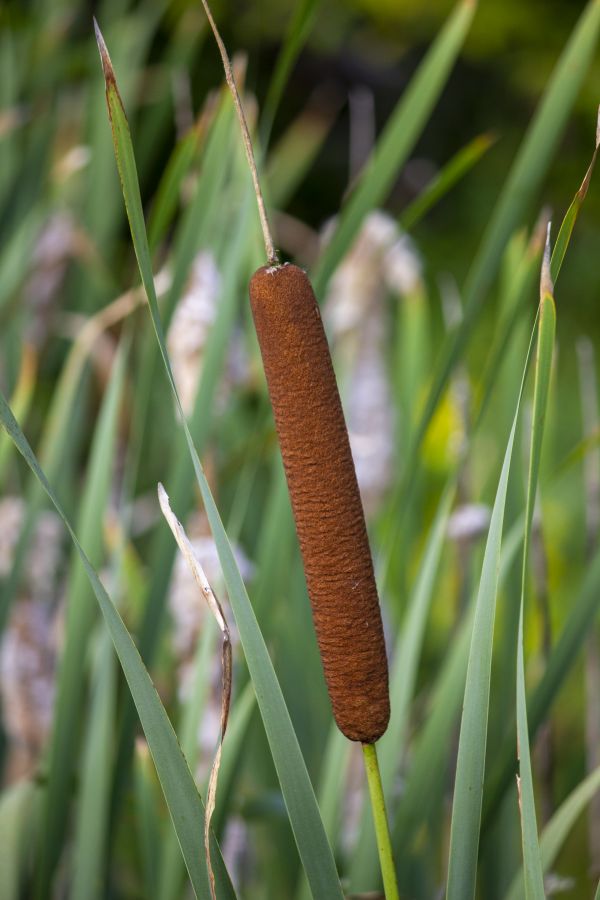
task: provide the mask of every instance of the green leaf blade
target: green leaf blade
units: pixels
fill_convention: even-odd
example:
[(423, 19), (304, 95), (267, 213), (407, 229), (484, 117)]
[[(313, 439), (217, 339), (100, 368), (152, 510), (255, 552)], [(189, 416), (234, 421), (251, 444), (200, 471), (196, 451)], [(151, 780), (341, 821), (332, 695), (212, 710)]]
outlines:
[[(545, 895), (541, 860), (537, 829), (526, 700), (523, 626), (526, 583), (534, 508), (537, 489), (544, 426), (550, 382), (554, 344), (556, 316), (553, 297), (546, 293), (542, 296), (540, 308), (532, 420), (530, 461), (527, 488), (526, 512), (517, 654), (517, 690), (516, 699), (517, 721), (517, 740), (520, 774), (519, 786), (523, 859), (524, 863), (525, 893), (527, 900), (544, 900)], [(549, 274), (549, 253), (543, 264), (543, 278)]]
[(356, 187), (344, 208), (332, 238), (320, 259), (313, 275), (313, 286), (317, 297), (322, 296), (332, 274), (351, 245), (367, 213), (383, 201), (401, 167), (407, 159), (438, 100), (470, 27), (476, 6), (475, 0), (461, 0), (438, 36), (391, 117)]
[(314, 793), (283, 695), (222, 522), (199, 459), (178, 395), (170, 364), (157, 302), (133, 149), (126, 117), (118, 92), (108, 52), (98, 31), (98, 38), (105, 75), (107, 98), (115, 146), (115, 153), (136, 256), (164, 366), (180, 415), (185, 437), (219, 557), (246, 660), (255, 691), (299, 854), (315, 898), (325, 900), (342, 899), (343, 895), (333, 856), (320, 816)]
[(452, 813), (447, 888), (447, 900), (469, 900), (475, 896), (487, 737), (494, 623), (499, 580), (503, 525), (510, 467), (523, 389), (531, 347), (530, 343), (513, 421), (505, 453), (487, 538), (473, 624), (461, 723)]
[[(69, 520), (63, 510), (2, 394), (0, 392), (0, 420), (39, 482), (65, 524), (83, 566), (108, 628), (124, 674), (136, 705), (177, 835), (196, 896), (206, 900), (210, 897), (202, 836), (204, 812), (201, 800), (169, 719), (135, 645), (120, 616), (81, 545)], [(213, 851), (214, 868), (218, 887), (224, 898), (235, 898), (235, 893), (219, 853)]]

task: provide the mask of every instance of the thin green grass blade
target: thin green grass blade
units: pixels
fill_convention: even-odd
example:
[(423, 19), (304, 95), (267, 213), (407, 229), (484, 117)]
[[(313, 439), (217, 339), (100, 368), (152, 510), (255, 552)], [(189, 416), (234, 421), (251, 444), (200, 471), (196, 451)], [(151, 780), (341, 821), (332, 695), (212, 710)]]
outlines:
[(550, 256), (549, 242), (542, 269), (542, 280), (532, 419), (530, 458), (527, 485), (526, 510), (517, 652), (516, 689), (517, 744), (520, 770), (519, 788), (525, 893), (527, 900), (544, 900), (545, 896), (536, 817), (527, 715), (523, 631), (525, 597), (533, 518), (541, 455), (541, 451), (551, 372), (555, 332), (555, 309), (549, 280)]
[[(178, 226), (174, 240), (171, 283), (164, 305), (164, 320), (167, 325), (184, 288), (195, 254), (200, 247), (212, 246), (211, 225), (220, 203), (227, 169), (225, 162), (231, 158), (230, 143), (231, 127), (233, 123), (228, 95), (223, 93), (206, 141), (201, 170), (191, 201)], [(157, 361), (157, 347), (149, 328), (143, 346), (134, 407), (133, 438), (139, 456), (143, 451), (148, 419), (151, 392), (149, 388), (156, 373)], [(154, 240), (160, 239), (162, 228), (168, 220), (172, 212), (165, 196), (156, 214), (160, 218), (154, 228)], [(138, 457), (130, 472), (130, 477), (134, 480), (139, 461)], [(145, 648), (142, 642), (142, 656), (147, 659)], [(174, 190), (175, 184), (169, 181), (169, 187)]]
[[(147, 183), (160, 164), (165, 139), (170, 133), (177, 104), (173, 96), (173, 79), (181, 78), (182, 73), (192, 71), (195, 61), (201, 58), (202, 48), (207, 32), (206, 27), (198, 26), (198, 21), (189, 7), (178, 19), (175, 25), (177, 13), (168, 22), (168, 12), (160, 23), (163, 48), (161, 55), (161, 63), (172, 77), (161, 79), (162, 85), (154, 102), (144, 109), (143, 114), (138, 120), (136, 137), (142, 158), (137, 161), (142, 181)], [(166, 26), (168, 31), (162, 30)]]
[[(342, 810), (343, 792), (350, 757), (351, 745), (333, 722), (330, 728), (325, 746), (323, 763), (317, 793), (317, 799), (324, 827), (331, 845), (335, 852), (339, 831), (340, 819)], [(301, 873), (299, 887), (296, 895), (298, 900), (310, 900), (312, 895), (309, 884), (304, 873)]]
[(558, 479), (566, 474), (571, 470), (581, 465), (587, 456), (589, 454), (596, 450), (600, 444), (600, 429), (594, 429), (574, 445), (557, 465), (553, 474), (554, 479)]
[(597, 122), (595, 147), (593, 155), (583, 180), (561, 224), (552, 255), (550, 267), (550, 274), (553, 284), (557, 281), (578, 215), (587, 195), (600, 145), (600, 109)]
[(487, 132), (476, 137), (456, 153), (441, 169), (413, 202), (402, 213), (399, 220), (400, 227), (408, 232), (463, 178), (467, 175), (495, 143), (497, 137)]
[(377, 746), (384, 790), (389, 790), (399, 761), (402, 757), (406, 740), (410, 710), (425, 633), (425, 628), (428, 616), (451, 508), (454, 499), (456, 486), (453, 481), (446, 489), (443, 495), (425, 547), (422, 564), (413, 590), (404, 625), (393, 652), (394, 661), (390, 676), (390, 691), (392, 711), (388, 729)]
[[(421, 734), (417, 738), (412, 754), (412, 764), (407, 774), (405, 791), (401, 799), (394, 825), (394, 850), (398, 865), (400, 877), (412, 852), (419, 826), (431, 817), (443, 794), (446, 777), (448, 750), (452, 740), (452, 734), (459, 717), (461, 702), (464, 692), (469, 650), (473, 624), (474, 603), (469, 609), (453, 640), (435, 685), (429, 707), (430, 711)], [(522, 543), (523, 523), (517, 521), (504, 540), (501, 553), (499, 583), (503, 584)]]
[[(98, 321), (95, 317), (90, 319), (80, 338), (74, 344), (61, 371), (52, 399), (50, 409), (45, 421), (39, 446), (39, 455), (42, 465), (50, 480), (54, 481), (68, 473), (68, 449), (76, 427), (77, 404), (87, 384), (87, 369), (89, 356), (92, 350), (94, 339), (106, 329), (103, 324), (97, 332)], [(4, 629), (10, 609), (19, 585), (32, 531), (44, 500), (44, 493), (36, 479), (32, 476), (26, 490), (26, 514), (16, 546), (11, 570), (0, 586), (0, 634)]]
[(79, 803), (72, 862), (73, 879), (70, 896), (73, 900), (91, 900), (104, 896), (103, 868), (105, 863), (112, 767), (113, 736), (115, 731), (117, 674), (113, 645), (108, 634), (103, 630), (94, 673), (94, 683), (80, 785)]
[(267, 627), (268, 619), (267, 612), (271, 597), (283, 591), (289, 571), (293, 549), (294, 527), (287, 484), (280, 454), (276, 454), (272, 459), (270, 483), (265, 502), (265, 513), (256, 552), (256, 561), (258, 574), (253, 590), (253, 604), (259, 621), (264, 622), (263, 628)]
[[(248, 224), (252, 207), (249, 191), (242, 200), (237, 222), (220, 267), (224, 273), (216, 320), (211, 331), (189, 427), (195, 443), (201, 450), (207, 441), (213, 421), (214, 399), (240, 297), (240, 262), (244, 257), (248, 240)], [(144, 606), (144, 613), (139, 634), (139, 647), (142, 657), (148, 666), (152, 661), (164, 620), (164, 608), (176, 547), (168, 529), (157, 529), (152, 542), (150, 557), (149, 587)], [(176, 440), (174, 444), (165, 479), (173, 505), (178, 510), (180, 518), (184, 518), (193, 500), (189, 487), (193, 471), (185, 441)], [(135, 711), (129, 703), (123, 714), (119, 744), (115, 795), (117, 807), (125, 781), (132, 749), (135, 723)], [(140, 377), (139, 396), (150, 393), (147, 383)], [(145, 443), (138, 432), (138, 461)], [(155, 352), (156, 344), (149, 349)]]
[[(420, 402), (427, 384), (430, 370), (431, 340), (431, 307), (423, 285), (419, 284), (412, 292), (403, 298), (398, 310), (394, 342), (393, 383), (395, 401), (398, 408), (396, 439), (399, 457), (408, 452), (412, 437), (412, 432), (418, 421)], [(391, 575), (391, 567), (386, 559), (386, 568), (384, 572), (384, 580)]]
[(407, 774), (406, 787), (400, 801), (393, 828), (393, 844), (401, 886), (407, 860), (413, 853), (413, 842), (419, 826), (431, 816), (444, 789), (448, 765), (447, 759), (449, 746), (459, 717), (461, 700), (464, 690), (473, 619), (473, 603), (471, 608), (453, 639), (434, 687), (427, 717), (422, 731), (416, 740), (412, 757), (412, 764)]
[[(597, 769), (576, 787), (556, 811), (542, 832), (540, 839), (541, 862), (544, 873), (548, 872), (556, 859), (565, 841), (583, 810), (600, 788), (600, 769)], [(523, 882), (523, 873), (521, 870), (515, 877), (505, 900), (520, 900), (524, 899)]]
[[(64, 650), (60, 661), (49, 757), (48, 781), (44, 799), (45, 811), (37, 872), (39, 897), (49, 896), (54, 871), (62, 849), (68, 820), (73, 777), (76, 765), (80, 716), (85, 684), (85, 666), (89, 637), (96, 612), (92, 593), (78, 554), (74, 553), (70, 564), (66, 605), (66, 629)], [(93, 565), (100, 566), (103, 560), (104, 544), (101, 524), (108, 499), (114, 458), (114, 445), (125, 370), (126, 354), (120, 350), (102, 406), (93, 441), (85, 486), (81, 502), (78, 528)]]
[(262, 144), (266, 145), (284, 90), (294, 65), (311, 32), (318, 6), (317, 0), (298, 0), (293, 16), (278, 57), (265, 100), (261, 125)]
[(544, 177), (568, 116), (592, 59), (600, 26), (600, 0), (591, 0), (582, 14), (558, 62), (505, 183), (468, 276), (464, 291), (464, 315), (460, 326), (449, 338), (442, 352), (422, 415), (407, 467), (408, 478), (414, 462), (415, 456), (447, 383), (448, 377), (460, 357), (467, 343), (494, 277), (506, 242), (530, 206)]
[[(204, 710), (211, 677), (210, 669), (216, 644), (217, 629), (216, 622), (211, 617), (205, 624), (203, 633), (198, 643), (194, 665), (193, 682), (189, 700), (183, 708), (180, 723), (177, 732), (183, 754), (192, 773), (196, 770), (198, 758), (198, 728)], [(171, 831), (165, 838), (160, 854), (159, 877), (157, 895), (158, 900), (173, 900), (179, 895), (183, 879), (182, 862), (175, 835)], [(229, 734), (225, 743), (229, 743)]]
[[(587, 570), (582, 585), (560, 637), (553, 648), (542, 678), (533, 691), (528, 704), (528, 718), (530, 739), (535, 733), (546, 717), (556, 697), (576, 662), (598, 612), (598, 599), (600, 588), (600, 551), (598, 551)], [(491, 772), (483, 815), (483, 828), (488, 829), (503, 794), (513, 781), (515, 770), (515, 755), (516, 731), (512, 725), (498, 753), (498, 759)]]
[[(81, 354), (72, 353), (62, 371), (53, 399), (49, 415), (45, 423), (40, 448), (40, 454), (45, 468), (53, 478), (57, 477), (62, 465), (64, 468), (64, 458), (70, 433), (71, 417), (78, 393), (85, 380), (84, 360)], [(15, 549), (11, 570), (0, 586), (0, 634), (4, 630), (13, 601), (19, 586), (27, 551), (34, 526), (44, 500), (43, 492), (34, 478), (27, 487), (26, 498), (26, 514)]]
[[(22, 349), (21, 366), (18, 380), (11, 397), (11, 406), (15, 410), (15, 414), (20, 420), (24, 420), (27, 416), (33, 399), (36, 381), (37, 367), (37, 352), (31, 345), (24, 343)], [(4, 482), (5, 474), (14, 446), (3, 432), (0, 436), (0, 487)]]
[[(210, 245), (215, 221), (218, 217), (218, 210), (222, 202), (222, 195), (232, 157), (232, 148), (236, 146), (233, 139), (235, 124), (233, 107), (227, 89), (223, 89), (218, 110), (208, 138), (203, 161), (202, 173), (198, 179), (193, 196), (178, 228), (174, 243), (172, 266), (172, 283), (165, 305), (165, 319), (167, 323), (186, 283), (194, 257), (200, 247)], [(128, 178), (134, 176), (138, 182), (133, 158), (133, 172), (128, 172)], [(123, 134), (121, 127), (116, 126), (122, 138)], [(116, 148), (115, 133), (113, 129), (113, 142)]]
[(106, 83), (106, 93), (118, 167), (136, 255), (165, 369), (180, 413), (182, 425), (218, 553), (228, 592), (254, 688), (300, 856), (315, 898), (326, 900), (343, 897), (332, 853), (320, 817), (313, 790), (287, 708), (270, 658), (219, 514), (194, 445), (178, 396), (168, 356), (154, 288), (151, 263), (132, 145), (126, 118), (117, 89), (114, 73), (101, 35), (97, 31)]
[[(122, 209), (114, 196), (114, 172), (111, 159), (110, 144), (101, 113), (102, 97), (100, 86), (89, 80), (89, 95), (86, 99), (88, 118), (86, 142), (89, 146), (94, 165), (88, 169), (83, 213), (84, 225), (105, 253), (115, 241), (118, 227), (122, 227)], [(113, 20), (109, 26), (114, 45), (115, 58), (122, 63), (124, 70), (122, 89), (126, 100), (133, 98), (136, 81), (147, 56), (148, 50), (161, 17), (161, 10), (158, 4), (148, 4), (143, 8), (137, 7)], [(89, 290), (84, 298), (85, 305), (90, 309)], [(82, 285), (87, 273), (80, 272), (80, 281)], [(93, 52), (93, 45), (89, 44), (90, 59)]]
[(338, 827), (340, 823), (341, 805), (343, 794), (343, 786), (351, 750), (351, 746), (336, 726), (332, 724), (327, 742), (325, 752), (323, 770), (320, 780), (319, 799), (319, 804), (325, 828), (332, 846), (336, 843), (338, 835)]
[(0, 254), (0, 309), (3, 314), (7, 311), (3, 309), (25, 278), (30, 267), (33, 250), (41, 227), (43, 212), (38, 206), (25, 217), (4, 245)]
[[(379, 763), (384, 794), (389, 797), (393, 787), (394, 778), (403, 759), (412, 700), (430, 606), (451, 507), (455, 493), (455, 485), (453, 481), (444, 493), (429, 535), (418, 577), (413, 590), (402, 631), (396, 643), (392, 657), (394, 661), (390, 672), (390, 698), (391, 714), (388, 729), (378, 743)], [(375, 834), (367, 802), (363, 802), (361, 828), (350, 870), (350, 882), (354, 892), (366, 891), (376, 883), (378, 875), (378, 860)]]
[(201, 139), (201, 129), (197, 125), (190, 133), (186, 135), (178, 142), (173, 151), (158, 185), (149, 219), (148, 230), (148, 236), (150, 248), (153, 252), (167, 230), (175, 214), (179, 202), (181, 185), (200, 149)]
[(4, 900), (19, 900), (23, 895), (23, 877), (31, 849), (31, 818), (40, 791), (32, 781), (22, 780), (5, 789), (0, 796), (0, 897)]
[[(195, 893), (197, 898), (210, 898), (202, 835), (204, 809), (169, 719), (150, 677), (142, 662), (136, 647), (120, 616), (78, 540), (74, 530), (6, 402), (4, 397), (0, 392), (0, 420), (62, 519), (78, 553), (109, 630), (148, 742)], [(235, 894), (215, 841), (212, 853), (219, 896), (234, 898)]]
[(515, 235), (507, 247), (507, 262), (510, 268), (510, 279), (502, 305), (502, 315), (496, 327), (493, 342), (490, 348), (481, 380), (482, 387), (474, 418), (474, 430), (477, 430), (485, 414), (501, 368), (506, 358), (506, 353), (521, 317), (528, 309), (528, 302), (539, 272), (543, 243), (536, 229), (527, 246), (521, 251), (519, 234)]
[(398, 104), (378, 142), (372, 155), (342, 211), (335, 232), (320, 259), (313, 275), (313, 286), (317, 297), (323, 296), (329, 279), (352, 244), (366, 214), (383, 201), (399, 171), (413, 149), (439, 98), (468, 32), (476, 7), (474, 0), (461, 0), (433, 44)]
[(270, 153), (265, 167), (264, 180), (268, 190), (269, 203), (277, 208), (284, 209), (313, 163), (329, 133), (339, 108), (338, 101), (320, 93), (309, 101), (306, 108), (291, 124)]
[(136, 740), (134, 763), (134, 776), (135, 816), (142, 872), (143, 896), (154, 898), (157, 888), (162, 860), (162, 846), (163, 836), (159, 786), (156, 777), (156, 773), (147, 744), (142, 737)]
[(475, 896), (487, 734), (494, 620), (498, 587), (503, 524), (510, 466), (530, 347), (514, 417), (509, 437), (493, 508), (483, 561), (481, 578), (475, 608), (460, 733), (452, 813), (447, 888), (447, 900), (468, 900)]

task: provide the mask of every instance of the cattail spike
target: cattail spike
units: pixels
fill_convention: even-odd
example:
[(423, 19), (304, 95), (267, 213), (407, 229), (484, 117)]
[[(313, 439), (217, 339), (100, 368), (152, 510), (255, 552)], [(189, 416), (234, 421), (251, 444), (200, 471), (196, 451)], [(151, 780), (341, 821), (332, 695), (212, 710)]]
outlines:
[(345, 421), (325, 333), (313, 290), (305, 273), (295, 265), (259, 268), (250, 281), (250, 299), (278, 433), (303, 560), (317, 638), (334, 715), (341, 731), (351, 740), (373, 743), (386, 729), (389, 717), (388, 669), (380, 610), (365, 522)]

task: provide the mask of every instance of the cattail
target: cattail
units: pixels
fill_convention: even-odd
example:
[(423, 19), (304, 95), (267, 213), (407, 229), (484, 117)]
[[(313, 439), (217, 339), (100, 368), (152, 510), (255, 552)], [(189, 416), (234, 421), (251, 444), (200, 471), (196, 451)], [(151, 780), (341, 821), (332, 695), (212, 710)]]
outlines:
[(301, 269), (293, 265), (261, 267), (250, 281), (250, 300), (271, 399), (302, 555), (317, 637), (333, 711), (340, 730), (350, 739), (371, 744), (384, 733), (389, 719), (388, 671), (382, 624), (366, 528), (345, 421), (322, 320), (309, 279)]
[(389, 718), (388, 669), (380, 610), (365, 522), (344, 416), (327, 341), (315, 296), (305, 272), (293, 265), (279, 265), (267, 218), (250, 136), (228, 56), (206, 0), (201, 0), (218, 45), (240, 123), (243, 140), (255, 191), (269, 265), (258, 269), (250, 281), (250, 299), (275, 419), (302, 555), (316, 633), (335, 719), (341, 731), (351, 740), (372, 744), (385, 732)]

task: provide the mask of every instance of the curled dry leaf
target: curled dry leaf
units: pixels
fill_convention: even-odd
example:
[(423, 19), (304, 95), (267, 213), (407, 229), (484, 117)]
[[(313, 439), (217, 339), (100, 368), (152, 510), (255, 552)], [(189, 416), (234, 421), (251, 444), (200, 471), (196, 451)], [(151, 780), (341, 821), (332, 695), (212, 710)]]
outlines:
[(190, 569), (222, 633), (222, 657), (223, 681), (220, 736), (208, 783), (204, 828), (204, 842), (211, 897), (216, 900), (215, 876), (212, 867), (210, 853), (210, 824), (216, 801), (216, 793), (222, 750), (222, 744), (227, 725), (230, 705), (232, 677), (232, 657), (230, 633), (221, 605), (213, 592), (182, 525), (171, 510), (168, 496), (163, 486), (159, 482), (158, 493), (161, 510)]

